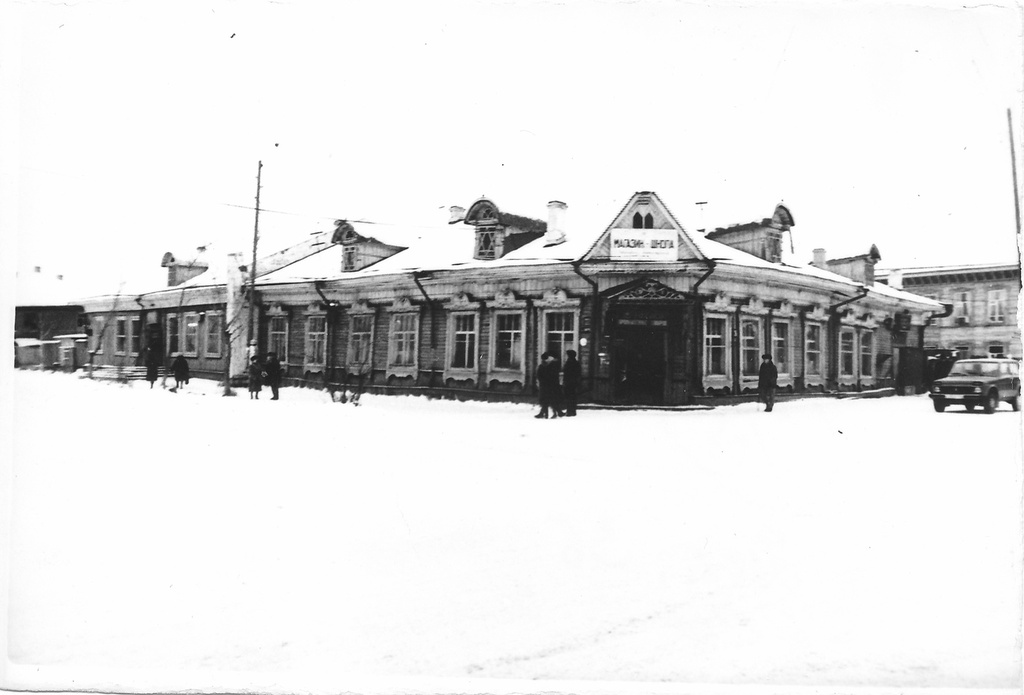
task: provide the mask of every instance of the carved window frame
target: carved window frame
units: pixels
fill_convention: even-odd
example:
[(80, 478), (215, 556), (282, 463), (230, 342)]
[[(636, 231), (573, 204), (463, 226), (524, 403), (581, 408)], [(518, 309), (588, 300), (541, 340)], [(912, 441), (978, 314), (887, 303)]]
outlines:
[[(731, 355), (732, 349), (730, 335), (732, 324), (732, 315), (724, 312), (707, 312), (704, 317), (702, 355), (702, 379), (706, 388), (713, 388), (732, 387), (732, 364)], [(709, 345), (709, 322), (713, 320), (722, 320), (722, 331), (719, 335), (722, 342), (721, 346)], [(712, 361), (710, 357), (710, 350), (721, 347), (724, 373), (714, 373), (710, 372)]]
[[(328, 338), (329, 328), (327, 324), (328, 317), (325, 309), (318, 303), (308, 305), (303, 315), (305, 324), (304, 329), (303, 372), (322, 373), (326, 367), (328, 355)], [(322, 336), (323, 360), (319, 362), (314, 359), (313, 351), (318, 341), (315, 336)], [(322, 322), (323, 330), (312, 330), (315, 322)]]
[[(517, 381), (525, 385), (527, 364), (527, 317), (528, 301), (516, 297), (512, 289), (504, 289), (496, 294), (494, 299), (486, 303), (489, 315), (489, 334), (487, 379), (509, 383)], [(497, 366), (498, 342), (499, 316), (519, 316), (519, 368)]]
[[(420, 331), (421, 327), (421, 316), (420, 307), (412, 303), (408, 297), (400, 297), (388, 308), (389, 316), (387, 376), (405, 377), (418, 375), (419, 365), (419, 353), (421, 341)], [(412, 364), (396, 364), (398, 343), (398, 324), (406, 320), (412, 320), (412, 330), (402, 330), (401, 334), (411, 334), (412, 345), (411, 350)]]
[[(368, 373), (372, 371), (374, 364), (374, 353), (376, 321), (376, 310), (364, 301), (354, 304), (348, 311), (349, 328), (346, 349), (346, 366), (349, 371), (355, 373)], [(368, 335), (367, 341), (367, 359), (365, 363), (357, 362), (355, 351), (356, 344), (355, 339), (356, 334), (363, 335)], [(355, 320), (369, 320), (369, 331), (355, 331)]]
[[(285, 308), (278, 304), (273, 304), (267, 312), (267, 351), (277, 353), (278, 360), (284, 365), (288, 364), (290, 349), (289, 343), (290, 337), (290, 326), (289, 313)], [(280, 341), (284, 346), (283, 350), (275, 349), (275, 337), (283, 335), (283, 340)], [(284, 328), (283, 331), (275, 328), (275, 322), (283, 323)]]
[(548, 318), (554, 314), (568, 314), (572, 316), (573, 337), (568, 346), (562, 341), (558, 361), (565, 363), (565, 352), (569, 349), (579, 352), (581, 300), (568, 295), (564, 289), (558, 288), (552, 288), (544, 293), (542, 299), (534, 301), (534, 306), (538, 308), (538, 320), (536, 340), (537, 356), (548, 351)]
[[(449, 301), (446, 322), (446, 339), (443, 375), (445, 379), (451, 378), (456, 379), (478, 378), (481, 369), (482, 349), (480, 338), (482, 319), (482, 302), (472, 300), (464, 293), (459, 293)], [(468, 366), (457, 366), (453, 365), (456, 355), (457, 339), (458, 333), (457, 329), (459, 321), (467, 317), (472, 317), (473, 324), (472, 337), (472, 364)]]

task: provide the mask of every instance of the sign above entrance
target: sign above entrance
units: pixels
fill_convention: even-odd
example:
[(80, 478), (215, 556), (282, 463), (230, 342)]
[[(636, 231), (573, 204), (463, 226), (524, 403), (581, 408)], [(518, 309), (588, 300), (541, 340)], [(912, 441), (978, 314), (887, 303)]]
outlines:
[(678, 261), (678, 235), (675, 229), (611, 229), (610, 234), (610, 259), (628, 261)]

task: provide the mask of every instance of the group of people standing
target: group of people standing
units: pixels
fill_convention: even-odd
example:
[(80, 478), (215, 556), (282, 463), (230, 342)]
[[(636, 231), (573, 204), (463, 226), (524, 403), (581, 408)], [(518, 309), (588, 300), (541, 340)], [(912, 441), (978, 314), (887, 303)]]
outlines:
[(538, 386), (540, 411), (534, 418), (543, 419), (576, 416), (578, 391), (581, 377), (581, 372), (576, 351), (567, 349), (565, 365), (560, 365), (557, 354), (550, 352), (544, 352), (536, 372), (536, 379)]
[(278, 400), (282, 371), (280, 362), (275, 352), (269, 352), (265, 363), (260, 362), (257, 355), (253, 354), (250, 358), (248, 370), (248, 384), (250, 399), (259, 399), (259, 394), (264, 384), (270, 387), (272, 394), (271, 400)]
[[(151, 344), (146, 348), (144, 361), (146, 368), (146, 378), (152, 389), (157, 381), (161, 364), (161, 353), (158, 345)], [(175, 352), (170, 368), (176, 382), (174, 389), (179, 389), (190, 381), (190, 369), (187, 359), (180, 353)]]

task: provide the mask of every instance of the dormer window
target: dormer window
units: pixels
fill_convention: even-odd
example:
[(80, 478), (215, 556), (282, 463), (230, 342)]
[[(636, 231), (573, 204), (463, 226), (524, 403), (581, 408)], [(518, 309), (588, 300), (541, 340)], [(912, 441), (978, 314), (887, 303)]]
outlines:
[(476, 237), (476, 249), (475, 258), (483, 260), (492, 260), (498, 257), (497, 250), (500, 241), (499, 236), (500, 232), (493, 227), (488, 229), (478, 229)]
[(358, 245), (353, 243), (354, 244), (347, 244), (343, 246), (343, 272), (349, 272), (358, 269), (359, 249)]

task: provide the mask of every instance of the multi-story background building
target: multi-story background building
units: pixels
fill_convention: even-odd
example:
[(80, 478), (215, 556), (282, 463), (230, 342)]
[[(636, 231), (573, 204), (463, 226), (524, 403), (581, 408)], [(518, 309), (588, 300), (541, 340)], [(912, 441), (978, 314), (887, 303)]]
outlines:
[(925, 327), (924, 346), (926, 350), (951, 351), (957, 358), (1003, 356), (1022, 359), (1021, 333), (1018, 317), (1018, 303), (1021, 286), (1021, 267), (1019, 263), (1000, 264), (943, 266), (876, 271), (876, 280), (948, 305), (950, 309), (948, 316), (932, 318)]

